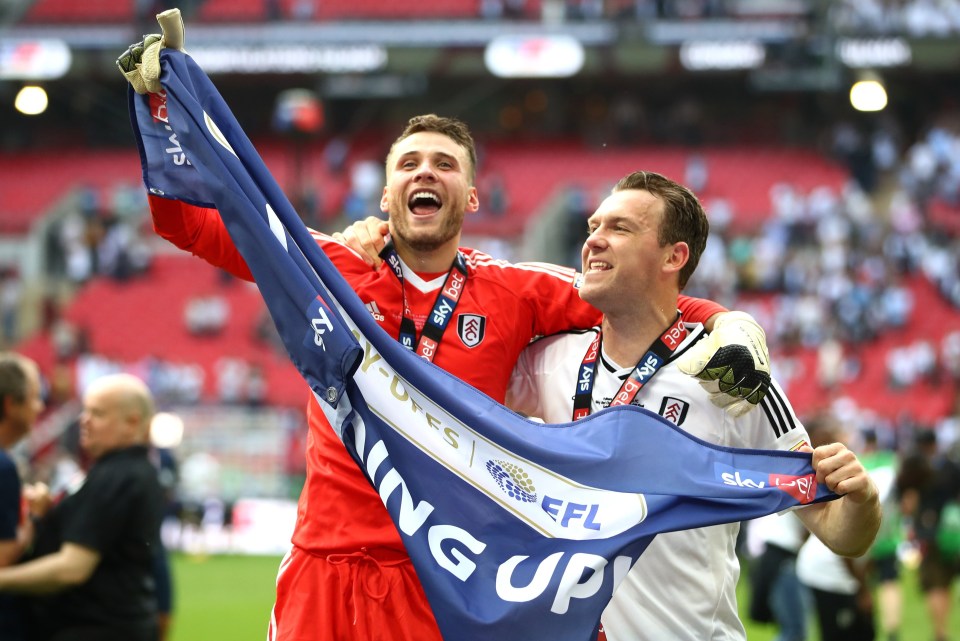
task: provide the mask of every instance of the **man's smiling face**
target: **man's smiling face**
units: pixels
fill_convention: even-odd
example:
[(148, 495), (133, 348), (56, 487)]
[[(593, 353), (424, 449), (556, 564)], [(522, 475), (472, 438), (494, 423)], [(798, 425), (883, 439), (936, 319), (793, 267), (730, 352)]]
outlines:
[(465, 214), (479, 209), (477, 191), (470, 181), (473, 170), (466, 150), (449, 137), (436, 132), (420, 132), (411, 135), (397, 143), (390, 153), (387, 163), (387, 181), (381, 200), (381, 209), (389, 214), (392, 236), (417, 251), (433, 251), (452, 241), (458, 241)]

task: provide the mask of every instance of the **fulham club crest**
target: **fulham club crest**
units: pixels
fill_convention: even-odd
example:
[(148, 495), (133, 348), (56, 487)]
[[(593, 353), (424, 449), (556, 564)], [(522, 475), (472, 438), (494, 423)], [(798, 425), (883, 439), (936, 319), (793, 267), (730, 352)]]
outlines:
[(658, 413), (668, 421), (678, 426), (682, 425), (687, 415), (689, 408), (689, 402), (672, 397), (666, 396), (663, 399)]
[(468, 347), (472, 348), (481, 343), (485, 335), (485, 331), (486, 317), (473, 314), (460, 314), (458, 317), (458, 334), (462, 342)]

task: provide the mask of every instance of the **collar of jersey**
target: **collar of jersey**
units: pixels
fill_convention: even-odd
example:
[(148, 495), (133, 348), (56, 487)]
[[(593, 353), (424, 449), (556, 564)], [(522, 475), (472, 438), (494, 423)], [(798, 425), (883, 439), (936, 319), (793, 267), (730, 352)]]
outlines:
[(405, 284), (409, 284), (420, 291), (426, 293), (438, 290), (443, 286), (449, 272), (444, 272), (432, 279), (426, 280), (404, 263), (401, 258), (400, 262)]

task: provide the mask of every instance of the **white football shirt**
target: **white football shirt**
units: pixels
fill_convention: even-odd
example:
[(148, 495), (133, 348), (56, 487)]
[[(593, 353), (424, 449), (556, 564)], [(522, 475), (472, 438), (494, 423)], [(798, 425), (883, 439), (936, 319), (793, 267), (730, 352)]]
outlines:
[[(737, 613), (736, 590), (740, 569), (735, 547), (739, 524), (733, 523), (658, 535), (619, 586), (601, 619), (608, 641), (726, 641), (746, 639), (745, 631)], [(649, 382), (639, 391), (633, 403), (660, 415), (691, 434), (713, 444), (741, 448), (793, 450), (810, 440), (776, 381), (759, 407), (737, 420), (712, 404), (696, 379), (681, 373), (674, 361), (705, 334), (701, 324), (688, 324), (689, 336)], [(580, 363), (600, 328), (584, 331), (558, 334), (535, 341), (522, 352), (513, 374), (506, 404), (517, 411), (553, 423), (570, 422)], [(601, 348), (593, 391), (592, 412), (606, 408), (635, 364), (614, 364)]]

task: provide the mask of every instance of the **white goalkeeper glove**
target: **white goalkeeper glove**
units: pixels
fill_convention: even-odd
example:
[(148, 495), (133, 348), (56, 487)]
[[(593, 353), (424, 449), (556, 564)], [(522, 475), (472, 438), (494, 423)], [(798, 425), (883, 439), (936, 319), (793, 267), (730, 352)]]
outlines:
[(117, 65), (121, 72), (138, 94), (159, 93), (162, 89), (159, 79), (161, 70), (159, 58), (161, 49), (169, 48), (183, 51), (184, 41), (184, 27), (180, 10), (176, 8), (164, 11), (156, 16), (163, 33), (146, 35), (142, 41), (132, 45), (117, 59)]
[(698, 342), (676, 361), (677, 367), (684, 373), (700, 379), (700, 384), (709, 393), (711, 401), (717, 406), (723, 408), (734, 417), (742, 416), (754, 408), (763, 400), (770, 386), (770, 365), (764, 331), (751, 316), (743, 312), (728, 312), (719, 316), (708, 336)]

